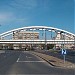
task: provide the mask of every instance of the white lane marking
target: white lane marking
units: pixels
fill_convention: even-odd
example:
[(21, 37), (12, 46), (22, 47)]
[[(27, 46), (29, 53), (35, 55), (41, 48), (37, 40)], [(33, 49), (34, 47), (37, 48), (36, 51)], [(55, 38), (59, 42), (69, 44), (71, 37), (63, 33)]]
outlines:
[(29, 57), (27, 58), (31, 58), (33, 57)]
[(19, 58), (18, 58), (16, 62), (19, 62)]
[(27, 57), (25, 58), (33, 58), (31, 57), (25, 56)]
[(46, 62), (44, 61), (16, 61), (19, 62), (34, 62), (32, 63), (37, 62), (35, 63), (40, 62)]
[(27, 56), (26, 57), (27, 59)]
[(18, 62), (20, 58), (21, 54), (20, 54), (16, 62)]
[[(37, 62), (35, 63), (40, 62), (47, 62), (45, 61), (32, 61), (34, 60), (30, 61), (20, 61), (20, 58), (21, 54), (20, 54), (16, 62), (33, 62), (33, 63)], [(26, 56), (26, 58), (32, 58), (34, 57), (30, 57)]]

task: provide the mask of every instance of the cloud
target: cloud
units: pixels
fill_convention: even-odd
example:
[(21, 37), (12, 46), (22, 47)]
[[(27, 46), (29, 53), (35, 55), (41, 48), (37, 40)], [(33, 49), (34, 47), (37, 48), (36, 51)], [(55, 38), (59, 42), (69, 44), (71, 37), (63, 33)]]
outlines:
[(14, 19), (14, 17), (12, 13), (9, 13), (5, 12), (7, 13), (2, 12), (1, 14), (0, 12), (0, 23), (4, 23), (3, 22), (5, 23), (13, 20), (11, 19)]
[(24, 17), (26, 18), (22, 17), (18, 17), (14, 14), (11, 12), (9, 13), (5, 12), (7, 13), (2, 12), (4, 13), (0, 13), (0, 24), (5, 24), (6, 26), (6, 24), (19, 23), (28, 23), (29, 22), (29, 18), (27, 17), (28, 18)]

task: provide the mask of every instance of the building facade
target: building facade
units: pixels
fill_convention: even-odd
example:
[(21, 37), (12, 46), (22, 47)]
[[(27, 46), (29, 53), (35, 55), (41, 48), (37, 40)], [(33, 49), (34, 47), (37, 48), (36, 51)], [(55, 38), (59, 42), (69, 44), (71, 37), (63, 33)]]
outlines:
[(22, 31), (20, 32), (14, 32), (13, 35), (13, 40), (34, 40), (32, 39), (38, 40), (39, 38), (39, 32), (32, 32), (26, 31)]
[[(39, 32), (35, 32), (27, 31), (22, 31), (18, 32), (13, 32), (13, 40), (38, 40), (39, 38)], [(22, 44), (13, 44), (13, 48), (16, 49), (27, 49), (31, 48), (32, 44), (24, 44), (20, 43)]]
[[(58, 32), (56, 36), (55, 40), (73, 40), (74, 38), (72, 35), (66, 34), (59, 32)], [(64, 42), (64, 48), (69, 49), (73, 46), (75, 45), (73, 44), (68, 44), (70, 43), (66, 44)], [(61, 47), (63, 45), (60, 44), (56, 44), (56, 47)]]

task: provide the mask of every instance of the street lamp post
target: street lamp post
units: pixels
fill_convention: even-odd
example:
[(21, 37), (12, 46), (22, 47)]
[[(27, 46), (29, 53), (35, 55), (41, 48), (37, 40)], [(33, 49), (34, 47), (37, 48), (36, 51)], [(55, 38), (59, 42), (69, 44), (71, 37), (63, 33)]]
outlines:
[[(62, 50), (64, 48), (65, 44), (65, 33), (62, 31), (60, 33), (60, 39), (63, 40), (64, 40), (64, 43), (62, 45), (61, 43)], [(62, 38), (62, 33), (64, 33), (63, 37)]]
[(74, 51), (75, 49), (75, 35), (74, 37)]
[(44, 34), (45, 46), (45, 50), (47, 50), (47, 46), (46, 39), (46, 29), (44, 29)]

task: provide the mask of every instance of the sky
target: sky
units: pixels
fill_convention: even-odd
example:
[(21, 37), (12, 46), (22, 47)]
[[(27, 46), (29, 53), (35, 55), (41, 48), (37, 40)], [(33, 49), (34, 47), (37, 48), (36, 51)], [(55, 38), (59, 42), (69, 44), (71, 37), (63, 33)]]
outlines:
[(75, 4), (75, 0), (0, 0), (0, 33), (2, 33), (13, 29), (29, 26), (46, 26), (53, 27), (61, 29), (68, 31), (72, 33), (75, 33), (75, 24), (74, 15), (75, 17), (74, 12), (75, 8), (73, 7), (75, 7), (74, 2)]

